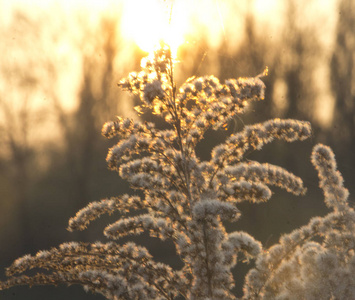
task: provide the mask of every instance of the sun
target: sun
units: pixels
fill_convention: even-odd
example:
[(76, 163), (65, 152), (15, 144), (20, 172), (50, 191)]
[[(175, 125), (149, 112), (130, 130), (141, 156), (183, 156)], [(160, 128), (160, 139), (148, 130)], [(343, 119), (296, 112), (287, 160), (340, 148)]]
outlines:
[(188, 16), (183, 10), (185, 1), (181, 0), (177, 1), (149, 0), (131, 0), (124, 2), (123, 13), (121, 28), (123, 36), (128, 40), (132, 40), (145, 52), (152, 52), (159, 43), (163, 42), (169, 45), (174, 55), (176, 55), (178, 47), (184, 42), (184, 38), (188, 25)]

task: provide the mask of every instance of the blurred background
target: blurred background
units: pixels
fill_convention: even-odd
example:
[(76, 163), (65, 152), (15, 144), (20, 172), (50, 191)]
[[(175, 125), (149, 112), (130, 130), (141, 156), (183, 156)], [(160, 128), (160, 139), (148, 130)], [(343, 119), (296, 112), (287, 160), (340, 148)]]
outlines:
[[(69, 233), (66, 229), (69, 218), (91, 201), (130, 192), (128, 185), (106, 167), (105, 157), (108, 149), (116, 141), (104, 139), (100, 133), (102, 124), (118, 115), (136, 118), (133, 108), (138, 100), (120, 91), (116, 83), (130, 72), (139, 70), (140, 61), (162, 37), (170, 44), (176, 56), (176, 82), (181, 83), (191, 76), (214, 75), (223, 80), (227, 78), (257, 76), (268, 66), (270, 75), (264, 79), (267, 88), (265, 100), (252, 105), (246, 114), (240, 116), (230, 123), (227, 132), (209, 132), (197, 150), (201, 159), (209, 159), (209, 151), (231, 133), (241, 130), (245, 124), (260, 122), (273, 118), (293, 118), (311, 121), (314, 132), (311, 140), (290, 144), (276, 142), (259, 152), (250, 154), (248, 158), (280, 165), (304, 179), (309, 192), (303, 197), (295, 197), (275, 188), (272, 201), (261, 205), (244, 204), (240, 206), (243, 216), (236, 225), (226, 224), (230, 230), (246, 230), (268, 246), (278, 241), (280, 234), (307, 223), (310, 217), (327, 213), (316, 176), (309, 159), (312, 147), (319, 141), (333, 147), (347, 187), (354, 196), (355, 146), (355, 2), (351, 0), (179, 0), (162, 2), (157, 0), (73, 1), (0, 1), (0, 253), (0, 281), (5, 279), (4, 269), (17, 257), (55, 246), (66, 241), (105, 241), (102, 232), (104, 226), (120, 216), (103, 217), (81, 233)], [(0, 300), (43, 299), (105, 299), (101, 296), (84, 293), (82, 287), (20, 287), (0, 292)], [(156, 258), (175, 267), (180, 267), (172, 246), (144, 236), (138, 241), (148, 247)], [(244, 274), (250, 266), (240, 263), (235, 271), (236, 295), (241, 295)], [(152, 116), (142, 117), (154, 121)]]

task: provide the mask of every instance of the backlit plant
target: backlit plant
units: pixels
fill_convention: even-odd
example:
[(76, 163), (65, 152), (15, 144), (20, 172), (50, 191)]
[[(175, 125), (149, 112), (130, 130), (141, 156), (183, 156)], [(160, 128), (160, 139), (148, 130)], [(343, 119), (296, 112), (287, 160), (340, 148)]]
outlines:
[[(241, 214), (237, 205), (244, 201), (258, 203), (267, 201), (273, 195), (269, 186), (277, 186), (298, 196), (306, 192), (301, 179), (281, 167), (244, 159), (248, 151), (257, 150), (276, 139), (288, 142), (301, 141), (311, 136), (310, 123), (288, 119), (276, 119), (245, 127), (239, 132), (232, 134), (221, 144), (212, 149), (210, 161), (201, 161), (196, 154), (196, 147), (208, 129), (220, 130), (237, 115), (242, 114), (250, 102), (263, 100), (265, 87), (260, 77), (231, 79), (221, 83), (213, 76), (190, 78), (179, 89), (174, 82), (174, 64), (169, 47), (163, 46), (150, 57), (143, 59), (141, 71), (130, 75), (118, 84), (121, 88), (139, 96), (142, 104), (135, 108), (141, 115), (147, 110), (164, 120), (168, 129), (159, 129), (154, 124), (120, 117), (103, 125), (102, 134), (108, 138), (117, 138), (118, 142), (109, 150), (107, 161), (109, 168), (115, 171), (143, 196), (124, 195), (91, 203), (76, 214), (69, 222), (69, 230), (83, 230), (94, 220), (104, 214), (117, 211), (123, 214), (137, 210), (141, 213), (134, 216), (128, 215), (107, 226), (103, 232), (109, 242), (84, 243), (70, 242), (49, 250), (39, 252), (34, 256), (27, 255), (16, 260), (7, 270), (8, 280), (0, 284), (0, 289), (6, 289), (16, 285), (61, 284), (81, 284), (89, 291), (102, 294), (109, 299), (237, 299), (232, 290), (235, 284), (231, 273), (239, 257), (255, 260), (255, 267), (250, 270), (245, 279), (243, 299), (355, 299), (354, 212), (347, 202), (348, 193), (337, 170), (333, 153), (327, 146), (315, 145), (312, 155), (312, 163), (318, 171), (326, 205), (333, 210), (328, 215), (311, 219), (309, 224), (281, 237), (278, 244), (266, 248), (252, 236), (243, 231), (227, 232), (222, 221), (236, 222)], [(137, 235), (147, 231), (150, 236), (172, 241), (184, 266), (178, 270), (154, 260), (147, 249), (132, 242), (121, 245), (115, 242), (126, 235)], [(34, 268), (46, 270), (36, 275), (17, 275)]]

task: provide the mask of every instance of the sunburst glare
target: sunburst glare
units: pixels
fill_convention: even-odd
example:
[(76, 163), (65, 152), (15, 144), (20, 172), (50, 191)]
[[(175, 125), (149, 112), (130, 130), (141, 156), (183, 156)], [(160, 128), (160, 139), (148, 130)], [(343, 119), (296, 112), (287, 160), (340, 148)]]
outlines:
[(124, 2), (124, 12), (121, 27), (122, 33), (125, 38), (132, 40), (144, 51), (148, 52), (152, 52), (157, 45), (162, 41), (170, 46), (173, 55), (176, 55), (177, 49), (184, 41), (184, 37), (187, 31), (188, 25), (188, 14), (186, 14), (186, 1), (171, 1), (153, 0), (149, 1), (143, 0), (133, 0)]

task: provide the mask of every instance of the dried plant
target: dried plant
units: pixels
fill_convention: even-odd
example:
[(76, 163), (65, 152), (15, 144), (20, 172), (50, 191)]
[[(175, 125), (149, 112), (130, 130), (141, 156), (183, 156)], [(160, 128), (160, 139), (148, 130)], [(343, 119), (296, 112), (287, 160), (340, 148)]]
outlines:
[[(276, 119), (250, 126), (245, 126), (243, 130), (228, 137), (225, 142), (213, 148), (210, 161), (201, 161), (196, 155), (196, 147), (208, 129), (221, 130), (235, 115), (243, 113), (249, 102), (263, 100), (265, 87), (260, 77), (231, 79), (222, 84), (213, 76), (190, 78), (178, 90), (175, 84), (173, 62), (169, 48), (163, 45), (153, 56), (142, 60), (142, 72), (133, 73), (119, 83), (120, 87), (140, 97), (142, 104), (136, 108), (139, 113), (149, 110), (164, 119), (169, 129), (157, 129), (153, 123), (135, 121), (119, 117), (114, 121), (105, 124), (101, 133), (108, 138), (118, 137), (118, 143), (110, 149), (107, 158), (108, 166), (129, 182), (132, 188), (141, 191), (142, 197), (125, 195), (91, 203), (76, 214), (69, 222), (69, 230), (84, 230), (90, 222), (107, 213), (118, 211), (122, 214), (137, 210), (144, 213), (123, 218), (105, 228), (104, 235), (112, 241), (105, 243), (66, 243), (47, 251), (40, 251), (34, 256), (27, 255), (16, 260), (7, 270), (8, 280), (0, 284), (0, 289), (6, 289), (16, 285), (59, 284), (81, 284), (89, 291), (102, 294), (108, 299), (237, 299), (231, 291), (234, 285), (231, 269), (236, 266), (238, 254), (247, 259), (256, 259), (256, 264), (246, 277), (243, 299), (350, 299), (355, 297), (354, 220), (354, 211), (347, 204), (348, 191), (343, 188), (341, 175), (336, 170), (334, 155), (327, 146), (316, 145), (311, 159), (318, 172), (326, 203), (333, 211), (326, 216), (312, 219), (309, 224), (281, 238), (279, 243), (268, 249), (246, 232), (226, 232), (223, 221), (237, 221), (241, 213), (237, 207), (241, 201), (266, 202), (273, 194), (268, 186), (276, 186), (296, 195), (305, 194), (302, 180), (281, 167), (244, 159), (245, 152), (257, 150), (276, 139), (292, 142), (307, 139), (311, 134), (310, 123), (288, 119), (284, 120)], [(130, 242), (121, 246), (115, 241), (127, 235), (136, 235), (145, 231), (153, 237), (173, 241), (184, 266), (179, 271), (154, 260), (147, 249)], [(45, 270), (33, 276), (17, 275), (33, 268)]]

